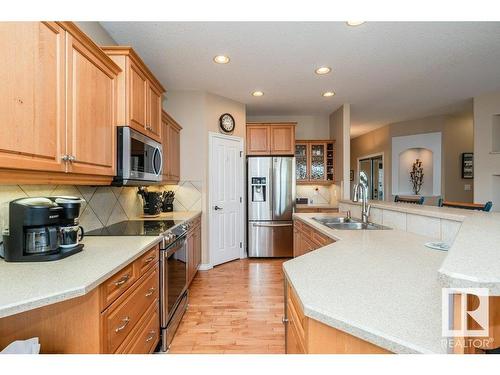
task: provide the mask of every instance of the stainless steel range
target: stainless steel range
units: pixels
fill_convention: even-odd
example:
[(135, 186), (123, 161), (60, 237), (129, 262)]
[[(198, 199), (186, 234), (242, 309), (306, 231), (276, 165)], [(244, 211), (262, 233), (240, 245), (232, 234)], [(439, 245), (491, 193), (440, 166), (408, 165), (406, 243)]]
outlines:
[(161, 350), (167, 352), (181, 320), (188, 306), (187, 275), (187, 263), (188, 265), (186, 242), (186, 235), (190, 225), (186, 223), (176, 227), (164, 234), (164, 238), (160, 246), (160, 304)]
[(170, 220), (136, 220), (134, 221), (124, 221), (102, 228), (88, 232), (86, 236), (164, 236), (160, 245), (160, 317), (161, 337), (160, 348), (163, 352), (168, 350), (182, 317), (188, 306), (187, 275), (187, 268), (188, 262), (186, 244), (186, 236), (191, 224)]

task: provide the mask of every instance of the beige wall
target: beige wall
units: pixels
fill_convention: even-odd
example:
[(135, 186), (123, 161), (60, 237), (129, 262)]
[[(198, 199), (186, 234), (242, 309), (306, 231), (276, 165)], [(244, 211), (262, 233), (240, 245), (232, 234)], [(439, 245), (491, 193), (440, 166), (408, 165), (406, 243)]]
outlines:
[[(493, 150), (493, 137), (500, 137), (499, 133), (493, 131), (493, 115), (500, 115), (500, 92), (484, 95), (474, 98), (474, 153), (474, 201), (477, 203), (483, 203), (489, 201), (493, 201), (493, 211), (500, 211), (500, 150)], [(500, 141), (497, 138), (496, 143)]]
[(75, 24), (91, 38), (96, 44), (109, 46), (110, 45), (117, 45), (116, 41), (112, 38), (106, 30), (101, 26), (99, 22), (81, 21), (83, 22), (75, 22)]
[(297, 123), (295, 136), (297, 140), (320, 140), (329, 139), (329, 115), (291, 115), (269, 116), (252, 115), (254, 116), (247, 116), (247, 122), (295, 122)]
[(349, 199), (350, 195), (349, 173), (350, 173), (350, 104), (345, 104), (330, 114), (329, 121), (329, 127), (330, 139), (334, 139), (336, 142), (336, 148), (334, 164), (335, 172), (335, 183), (340, 191), (340, 196), (344, 199)]
[(163, 107), (183, 128), (181, 132), (181, 184), (192, 184), (201, 191), (202, 224), (202, 263), (209, 264), (208, 244), (209, 242), (207, 227), (208, 197), (209, 186), (208, 181), (208, 165), (209, 161), (208, 148), (208, 132), (218, 132), (219, 127), (218, 123), (220, 115), (224, 113), (230, 113), (235, 119), (236, 126), (233, 136), (241, 137), (245, 143), (246, 129), (246, 108), (244, 104), (214, 94), (197, 91), (175, 91), (168, 91), (164, 98)]
[[(390, 124), (355, 138), (351, 140), (351, 168), (356, 171), (358, 158), (380, 153), (384, 153), (384, 167), (385, 173), (384, 180), (385, 200), (393, 200), (391, 189), (392, 178), (391, 174), (392, 166), (391, 160), (392, 156), (391, 148), (392, 142), (392, 137), (438, 132), (442, 132), (442, 180), (441, 185), (442, 195), (448, 200), (467, 202), (473, 202), (473, 180), (465, 180), (461, 178), (461, 153), (473, 151), (473, 130), (472, 111), (468, 110), (462, 113), (428, 117)], [(465, 191), (465, 185), (470, 185), (471, 191)]]

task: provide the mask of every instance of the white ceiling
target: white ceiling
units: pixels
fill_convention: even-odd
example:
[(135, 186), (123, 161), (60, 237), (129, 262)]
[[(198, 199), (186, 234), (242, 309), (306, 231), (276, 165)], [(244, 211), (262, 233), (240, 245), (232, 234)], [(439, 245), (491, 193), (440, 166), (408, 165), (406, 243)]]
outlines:
[[(341, 22), (100, 22), (103, 26), (120, 45), (132, 45), (168, 90), (190, 89), (208, 91), (246, 104), (248, 115), (264, 115), (323, 114), (330, 113), (344, 103), (351, 103), (352, 136), (357, 136), (378, 126), (397, 121), (460, 110), (471, 97), (500, 89), (500, 22), (481, 23), (477, 22), (370, 22), (358, 27), (349, 27)], [(211, 60), (215, 54), (227, 54), (232, 59), (228, 65), (215, 65)], [(314, 69), (321, 65), (332, 66), (333, 72), (325, 76), (314, 75)], [(332, 98), (323, 98), (320, 93), (333, 89), (337, 95)], [(250, 95), (253, 90), (264, 90), (264, 97), (255, 98)]]

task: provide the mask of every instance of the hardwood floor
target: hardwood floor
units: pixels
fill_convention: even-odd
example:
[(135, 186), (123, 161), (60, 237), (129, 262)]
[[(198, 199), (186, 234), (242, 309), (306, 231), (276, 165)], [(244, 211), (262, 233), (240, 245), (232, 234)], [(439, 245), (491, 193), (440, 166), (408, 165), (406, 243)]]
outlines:
[(283, 314), (283, 285), (282, 264), (286, 259), (247, 259), (235, 261), (218, 266), (211, 270), (198, 273), (191, 285), (189, 307), (183, 318), (171, 346), (169, 353), (241, 353), (264, 354), (269, 353), (284, 354), (285, 350), (284, 326), (281, 321)]

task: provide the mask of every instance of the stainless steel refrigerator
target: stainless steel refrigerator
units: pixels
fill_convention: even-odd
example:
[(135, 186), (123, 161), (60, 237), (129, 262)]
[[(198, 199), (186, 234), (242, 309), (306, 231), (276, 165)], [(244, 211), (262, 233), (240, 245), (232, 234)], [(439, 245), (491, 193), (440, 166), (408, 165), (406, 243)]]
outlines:
[(293, 257), (293, 224), (292, 217), (295, 199), (295, 157), (247, 157), (247, 189), (248, 195), (247, 199), (248, 205), (248, 257)]

